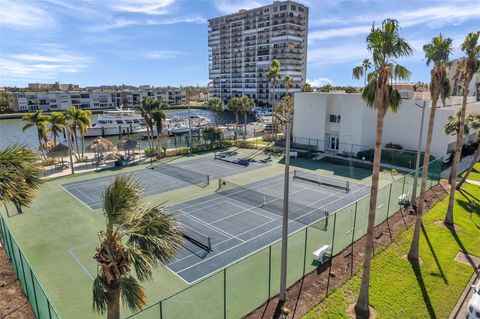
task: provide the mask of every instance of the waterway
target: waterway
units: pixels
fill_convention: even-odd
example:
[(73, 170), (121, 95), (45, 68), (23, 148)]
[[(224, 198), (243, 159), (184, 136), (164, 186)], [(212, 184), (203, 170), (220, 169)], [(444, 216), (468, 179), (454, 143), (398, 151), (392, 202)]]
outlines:
[[(7, 120), (0, 120), (0, 148), (4, 148), (12, 144), (24, 144), (34, 149), (38, 149), (38, 143), (36, 131), (33, 127), (23, 131), (22, 128), (25, 123), (20, 119), (9, 119)], [(235, 121), (235, 117), (233, 113), (226, 111), (218, 114), (218, 115), (208, 110), (196, 109), (191, 109), (191, 115), (198, 115), (206, 117), (219, 124), (234, 123)], [(170, 139), (169, 147), (176, 147), (185, 146), (187, 142), (187, 136), (177, 136)], [(188, 118), (188, 110), (177, 110), (173, 109), (165, 111), (167, 117), (171, 118), (175, 117)], [(133, 138), (138, 140), (142, 148), (146, 146), (147, 141), (137, 136), (132, 136)], [(119, 139), (118, 136), (110, 137), (108, 138), (116, 145)], [(93, 124), (95, 122), (99, 115), (96, 114), (91, 116)], [(247, 122), (251, 122), (255, 119), (250, 115)], [(86, 146), (90, 143), (92, 139), (91, 138), (86, 140)], [(242, 123), (243, 117), (242, 115), (240, 122)], [(63, 142), (63, 138), (59, 139)]]

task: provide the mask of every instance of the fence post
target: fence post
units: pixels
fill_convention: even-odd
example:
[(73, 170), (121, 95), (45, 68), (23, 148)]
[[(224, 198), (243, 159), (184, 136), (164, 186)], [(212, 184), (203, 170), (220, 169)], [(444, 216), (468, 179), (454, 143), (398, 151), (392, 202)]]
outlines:
[(269, 247), (269, 255), (268, 272), (268, 299), (270, 299), (271, 295), (271, 244)]
[(19, 248), (17, 247), (19, 252), (20, 260), (20, 262), (22, 270), (24, 280), (25, 288), (25, 292), (27, 296), (27, 299), (29, 299), (29, 295), (28, 291), (26, 278), (25, 274), (25, 270), (23, 264), (23, 260), (22, 255)]
[(29, 266), (30, 272), (33, 289), (33, 293), (35, 302), (35, 307), (37, 311), (37, 316), (40, 317), (40, 315), (39, 311), (37, 298), (36, 293), (35, 284), (33, 274), (33, 272), (30, 266), (29, 264)]
[(352, 235), (351, 250), (351, 278), (353, 275), (353, 271), (354, 253), (354, 245), (355, 237), (356, 219), (357, 213), (358, 201), (356, 201), (355, 204), (354, 220), (353, 225)]
[(50, 319), (53, 317), (51, 317), (50, 302), (48, 298), (47, 297), (46, 299), (47, 303), (48, 313)]
[(327, 282), (326, 296), (328, 296), (330, 280), (331, 275), (331, 271), (334, 253), (334, 246), (335, 236), (336, 222), (336, 218), (337, 214), (335, 212), (334, 217), (334, 221), (332, 237), (331, 250), (330, 264), (329, 271), (328, 275)]
[(162, 299), (159, 303), (159, 305), (160, 319), (164, 318), (163, 317), (163, 313), (162, 304)]
[(306, 260), (307, 248), (308, 232), (308, 228), (309, 227), (305, 228), (305, 237), (304, 254), (303, 271), (303, 276), (305, 276), (306, 266)]
[(226, 297), (227, 293), (226, 288), (226, 268), (224, 268), (224, 319), (226, 319), (227, 315), (227, 302)]

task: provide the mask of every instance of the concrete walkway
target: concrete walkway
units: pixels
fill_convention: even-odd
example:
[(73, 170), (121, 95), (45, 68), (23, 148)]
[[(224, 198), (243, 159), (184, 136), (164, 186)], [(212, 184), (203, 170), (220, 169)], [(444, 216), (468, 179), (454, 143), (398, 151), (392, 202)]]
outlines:
[[(473, 159), (474, 155), (472, 154), (461, 159), (459, 166), (457, 170), (457, 171), (459, 174), (467, 170), (469, 167)], [(443, 178), (447, 179), (450, 177), (451, 167), (448, 168), (441, 172), (441, 178)]]

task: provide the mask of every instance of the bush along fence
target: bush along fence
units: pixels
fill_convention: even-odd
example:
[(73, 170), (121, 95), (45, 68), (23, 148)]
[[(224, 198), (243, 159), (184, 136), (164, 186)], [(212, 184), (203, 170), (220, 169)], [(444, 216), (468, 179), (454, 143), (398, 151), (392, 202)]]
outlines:
[(9, 230), (2, 216), (0, 214), (0, 239), (9, 259), (10, 260), (20, 282), (23, 290), (29, 301), (36, 318), (41, 319), (56, 319), (60, 318), (57, 311), (53, 305), (49, 297), (45, 291), (33, 270), (28, 260), (14, 237)]
[[(195, 283), (187, 288), (164, 299), (129, 317), (130, 319), (151, 318), (167, 319), (200, 318), (227, 319), (239, 318), (249, 313), (269, 299), (279, 293), (281, 242), (278, 241)], [(331, 212), (326, 219), (320, 220), (289, 235), (288, 240), (288, 265), (287, 281), (289, 287), (309, 273), (314, 271), (321, 265), (313, 259), (312, 253), (325, 245), (329, 245), (330, 249), (329, 256), (334, 256), (340, 253), (366, 234), (370, 194), (335, 212)], [(402, 200), (411, 195), (414, 182), (414, 172), (400, 177), (392, 183), (378, 190), (377, 208), (375, 222), (375, 226), (379, 225), (402, 207)], [(427, 184), (427, 190), (436, 185), (440, 178), (439, 171), (429, 176)], [(441, 162), (441, 158), (437, 158), (429, 165), (438, 166), (437, 162)], [(417, 184), (421, 183), (420, 177)]]

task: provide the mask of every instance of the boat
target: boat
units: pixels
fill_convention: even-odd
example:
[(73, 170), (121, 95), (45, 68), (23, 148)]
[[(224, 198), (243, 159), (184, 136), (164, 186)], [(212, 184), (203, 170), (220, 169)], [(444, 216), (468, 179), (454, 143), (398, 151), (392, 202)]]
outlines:
[(127, 109), (119, 109), (115, 110), (105, 111), (92, 126), (88, 128), (85, 137), (110, 136), (128, 134), (134, 134), (144, 127), (144, 122), (142, 117), (133, 110)]

